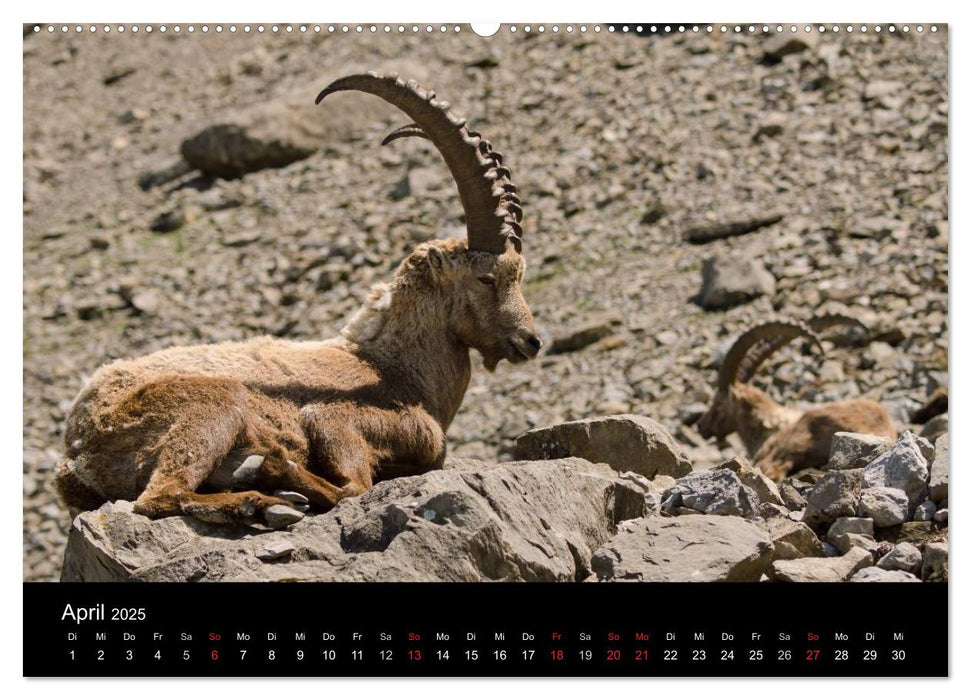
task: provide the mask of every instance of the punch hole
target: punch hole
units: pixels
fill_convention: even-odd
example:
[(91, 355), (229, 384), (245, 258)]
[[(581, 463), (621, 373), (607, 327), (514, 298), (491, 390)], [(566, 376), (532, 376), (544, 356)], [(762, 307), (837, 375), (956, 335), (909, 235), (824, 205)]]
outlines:
[(471, 26), (473, 32), (480, 37), (489, 37), (497, 33), (501, 27), (500, 23), (472, 23)]

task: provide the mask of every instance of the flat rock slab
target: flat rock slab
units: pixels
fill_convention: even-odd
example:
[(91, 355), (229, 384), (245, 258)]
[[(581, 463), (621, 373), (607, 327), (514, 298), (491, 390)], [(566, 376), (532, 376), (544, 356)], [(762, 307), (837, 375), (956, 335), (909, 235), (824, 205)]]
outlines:
[(592, 561), (593, 569), (600, 580), (671, 582), (757, 582), (770, 564), (773, 551), (771, 541), (759, 527), (737, 516), (685, 515), (676, 518), (650, 517), (622, 523), (618, 533), (595, 552)]
[(768, 572), (769, 578), (775, 581), (794, 582), (837, 582), (846, 581), (858, 571), (873, 564), (873, 557), (871, 553), (859, 547), (854, 547), (845, 554), (839, 557), (805, 558), (790, 560), (778, 560), (773, 563)]
[(658, 475), (681, 477), (691, 472), (692, 466), (682, 450), (661, 424), (647, 417), (630, 414), (616, 415), (586, 419), (528, 431), (517, 438), (516, 459), (536, 460), (557, 459), (571, 456), (609, 465), (619, 472), (631, 471), (651, 479)]
[(539, 462), (516, 462), (493, 465), (461, 460), (448, 469), (379, 483), (362, 497), (346, 499), (328, 513), (308, 517), (284, 531), (260, 531), (253, 528), (210, 525), (185, 516), (152, 520), (131, 511), (131, 505), (120, 501), (80, 515), (74, 520), (62, 572), (63, 581), (577, 581), (589, 577), (591, 553), (616, 533), (617, 522), (648, 515), (648, 488), (640, 480), (622, 477), (607, 466), (574, 458)]

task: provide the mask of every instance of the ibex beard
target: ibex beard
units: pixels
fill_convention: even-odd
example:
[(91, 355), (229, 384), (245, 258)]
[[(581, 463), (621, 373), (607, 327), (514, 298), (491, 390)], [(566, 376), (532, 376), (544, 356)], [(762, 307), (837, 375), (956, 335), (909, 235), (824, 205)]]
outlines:
[(330, 84), (317, 99), (340, 90), (362, 90), (383, 98), (405, 111), (416, 123), (393, 132), (385, 142), (407, 135), (429, 138), (444, 157), (457, 184), (466, 215), (469, 242), (453, 239), (423, 243), (401, 263), (390, 284), (376, 285), (367, 302), (334, 340), (299, 342), (263, 337), (245, 342), (174, 348), (100, 367), (77, 398), (68, 415), (65, 436), (66, 453), (57, 466), (54, 486), (72, 514), (117, 499), (133, 500), (135, 512), (151, 517), (186, 515), (210, 522), (286, 526), (300, 520), (306, 510), (327, 511), (343, 498), (363, 494), (377, 479), (419, 474), (442, 466), (446, 453), (445, 434), (460, 407), (471, 375), (471, 350), (478, 350), (490, 372), (504, 359), (516, 364), (535, 357), (542, 346), (521, 289), (526, 264), (521, 254), (522, 212), (509, 170), (502, 166), (502, 156), (429, 92), (391, 76), (351, 75)]

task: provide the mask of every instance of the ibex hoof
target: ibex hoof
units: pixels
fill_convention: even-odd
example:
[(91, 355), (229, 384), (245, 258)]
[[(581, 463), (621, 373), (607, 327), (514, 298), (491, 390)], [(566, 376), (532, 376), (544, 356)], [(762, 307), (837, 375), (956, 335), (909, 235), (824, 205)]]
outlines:
[(293, 491), (279, 490), (274, 492), (274, 496), (288, 501), (295, 504), (308, 504), (309, 500), (307, 497), (300, 493)]
[(243, 483), (247, 483), (253, 481), (259, 472), (264, 460), (264, 456), (260, 455), (251, 455), (245, 459), (241, 465), (233, 472), (233, 478), (236, 482)]
[(304, 514), (290, 507), (282, 505), (274, 505), (269, 507), (265, 510), (264, 515), (267, 525), (273, 528), (282, 528), (297, 522), (304, 518)]

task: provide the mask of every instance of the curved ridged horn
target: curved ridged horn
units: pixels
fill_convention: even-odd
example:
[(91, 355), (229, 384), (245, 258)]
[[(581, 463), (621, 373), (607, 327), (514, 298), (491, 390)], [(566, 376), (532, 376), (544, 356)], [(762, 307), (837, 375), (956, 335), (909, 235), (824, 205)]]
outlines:
[[(722, 363), (718, 378), (718, 388), (727, 390), (735, 381), (748, 382), (760, 365), (773, 353), (799, 336), (810, 340), (818, 350), (822, 350), (818, 340), (808, 326), (794, 322), (773, 321), (761, 324), (742, 334), (729, 349)], [(758, 345), (758, 351), (750, 356), (750, 351)]]
[(375, 95), (404, 111), (414, 122), (415, 129), (410, 125), (391, 134), (401, 133), (395, 138), (422, 134), (432, 141), (444, 158), (456, 183), (465, 213), (469, 248), (499, 254), (503, 252), (508, 241), (520, 252), (522, 227), (518, 224), (521, 214), (519, 207), (508, 207), (508, 203), (518, 204), (518, 199), (512, 200), (507, 186), (512, 186), (509, 170), (502, 167), (490, 156), (492, 146), (477, 133), (468, 129), (465, 121), (450, 114), (447, 103), (436, 100), (433, 92), (423, 89), (412, 80), (406, 83), (393, 74), (366, 73), (350, 75), (336, 80), (322, 90), (316, 98), (317, 105), (327, 96), (337, 91), (356, 90)]
[(430, 140), (427, 134), (422, 131), (421, 127), (416, 124), (410, 124), (398, 128), (388, 134), (381, 142), (382, 146), (387, 145), (398, 138), (409, 137), (418, 137)]

